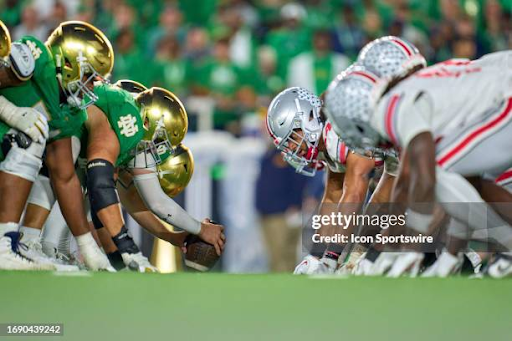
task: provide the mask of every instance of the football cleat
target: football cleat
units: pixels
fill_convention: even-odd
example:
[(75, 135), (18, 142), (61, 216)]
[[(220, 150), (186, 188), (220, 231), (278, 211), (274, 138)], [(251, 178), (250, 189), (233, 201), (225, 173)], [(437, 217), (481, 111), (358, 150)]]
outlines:
[(371, 276), (381, 276), (386, 274), (392, 267), (395, 261), (402, 253), (398, 252), (381, 252), (373, 264), (373, 267), (371, 267), (366, 275)]
[(436, 261), (420, 275), (425, 278), (432, 277), (437, 277), (444, 278), (456, 274), (460, 271), (463, 261), (462, 257), (455, 256), (444, 250)]
[(294, 274), (298, 275), (307, 274), (313, 274), (319, 266), (320, 264), (320, 259), (316, 257), (311, 255), (307, 255), (296, 267), (293, 273)]
[(320, 263), (314, 272), (310, 273), (314, 275), (316, 274), (327, 275), (329, 275), (334, 274), (337, 269), (338, 265), (338, 264), (337, 260), (325, 257), (322, 257), (322, 259), (320, 259)]
[[(38, 239), (33, 241), (28, 241), (26, 244), (27, 248), (20, 248), (20, 253), (27, 258), (38, 264), (48, 266), (50, 270), (63, 271), (61, 272), (74, 271), (79, 271), (78, 266), (65, 264), (57, 259), (48, 257), (42, 250), (42, 246)], [(53, 267), (54, 269), (50, 269)]]
[(421, 263), (424, 257), (424, 254), (419, 252), (411, 252), (400, 253), (399, 255), (395, 260), (392, 267), (387, 274), (387, 277), (392, 278), (397, 278), (403, 276), (407, 274), (411, 277), (416, 277), (418, 274), (420, 269)]
[(498, 254), (495, 259), (491, 262), (486, 270), (486, 272), (490, 277), (495, 278), (503, 278), (512, 275), (512, 255), (508, 254)]
[(126, 266), (129, 270), (144, 273), (159, 273), (158, 269), (150, 263), (148, 259), (140, 252), (136, 253), (122, 253), (121, 255)]
[(54, 270), (54, 266), (47, 266), (36, 263), (20, 254), (19, 250), (27, 248), (28, 247), (20, 242), (20, 233), (16, 232), (9, 232), (0, 238), (0, 269), (7, 270)]
[(369, 276), (373, 275), (373, 268), (375, 264), (363, 255), (356, 263), (354, 267), (352, 269), (352, 274), (356, 276)]

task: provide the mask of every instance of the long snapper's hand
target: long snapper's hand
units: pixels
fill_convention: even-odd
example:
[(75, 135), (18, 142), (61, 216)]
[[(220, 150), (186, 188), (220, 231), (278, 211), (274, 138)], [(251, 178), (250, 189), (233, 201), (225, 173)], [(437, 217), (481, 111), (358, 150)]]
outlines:
[(217, 253), (220, 256), (224, 248), (225, 243), (224, 226), (218, 224), (212, 223), (208, 218), (201, 221), (201, 229), (199, 233), (199, 237), (206, 242), (211, 244), (214, 246)]

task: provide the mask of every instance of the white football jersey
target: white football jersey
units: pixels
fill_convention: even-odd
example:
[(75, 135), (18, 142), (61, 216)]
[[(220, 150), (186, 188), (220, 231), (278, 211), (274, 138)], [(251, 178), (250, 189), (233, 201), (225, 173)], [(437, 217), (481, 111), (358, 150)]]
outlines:
[[(459, 59), (449, 60), (421, 70), (398, 84), (379, 100), (371, 122), (372, 126), (385, 138), (400, 147), (405, 147), (413, 137), (424, 131), (432, 132), (437, 142), (447, 136), (471, 129), (481, 123), (493, 113), (507, 109), (506, 100), (512, 96), (512, 51), (506, 51), (487, 55), (475, 61)], [(425, 102), (418, 106), (417, 100)], [(499, 124), (499, 122), (490, 122), (490, 124)]]
[[(354, 153), (345, 144), (341, 138), (335, 133), (330, 122), (328, 120), (324, 127), (322, 135), (327, 152), (320, 155), (320, 159), (326, 163), (330, 171), (337, 173), (344, 173), (346, 170), (346, 161), (349, 153)], [(381, 174), (384, 170), (385, 167), (387, 172), (392, 175), (396, 175), (398, 164), (398, 154), (393, 150), (384, 152), (380, 151), (376, 152), (372, 157), (375, 162), (375, 166), (376, 174)]]
[(329, 168), (329, 170), (335, 173), (344, 173), (346, 169), (345, 167), (349, 149), (341, 139), (334, 131), (330, 122), (328, 120), (324, 127), (322, 136), (326, 149), (326, 153), (322, 153), (319, 158), (326, 163)]

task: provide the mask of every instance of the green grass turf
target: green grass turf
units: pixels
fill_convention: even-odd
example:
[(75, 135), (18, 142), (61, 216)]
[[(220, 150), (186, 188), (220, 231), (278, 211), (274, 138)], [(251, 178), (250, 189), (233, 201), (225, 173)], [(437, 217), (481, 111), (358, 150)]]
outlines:
[[(245, 340), (430, 340), (480, 340), (491, 341), (512, 340), (512, 280), (472, 280), (465, 278), (435, 279), (407, 279), (365, 278), (323, 279), (284, 275), (171, 274), (97, 273), (80, 276), (57, 276), (51, 273), (13, 272), (0, 272), (0, 323), (64, 323), (64, 337), (56, 337), (57, 340)], [(38, 338), (8, 337), (14, 340)]]

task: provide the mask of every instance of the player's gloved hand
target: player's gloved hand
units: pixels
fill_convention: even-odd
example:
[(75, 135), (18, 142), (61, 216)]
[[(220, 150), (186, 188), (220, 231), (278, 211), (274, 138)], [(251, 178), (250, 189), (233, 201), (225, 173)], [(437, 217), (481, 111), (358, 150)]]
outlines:
[(316, 274), (334, 274), (338, 266), (338, 262), (335, 260), (324, 256), (320, 259), (320, 263), (315, 273)]
[(20, 114), (19, 119), (14, 127), (19, 130), (26, 134), (34, 141), (39, 143), (44, 144), (49, 135), (49, 128), (47, 120), (45, 116), (36, 110), (31, 108), (23, 107), (20, 110)]
[(21, 131), (30, 137), (34, 141), (43, 144), (49, 135), (49, 129), (46, 117), (35, 109), (27, 107), (19, 107), (13, 104), (3, 96), (0, 96), (0, 119), (13, 128)]
[(296, 267), (294, 271), (294, 274), (300, 275), (301, 274), (314, 274), (320, 265), (320, 259), (316, 257), (311, 255), (307, 255)]
[(224, 248), (225, 240), (224, 230), (224, 226), (217, 224), (213, 223), (210, 219), (206, 218), (201, 223), (201, 229), (199, 233), (199, 237), (204, 241), (214, 246), (217, 254), (220, 256)]

